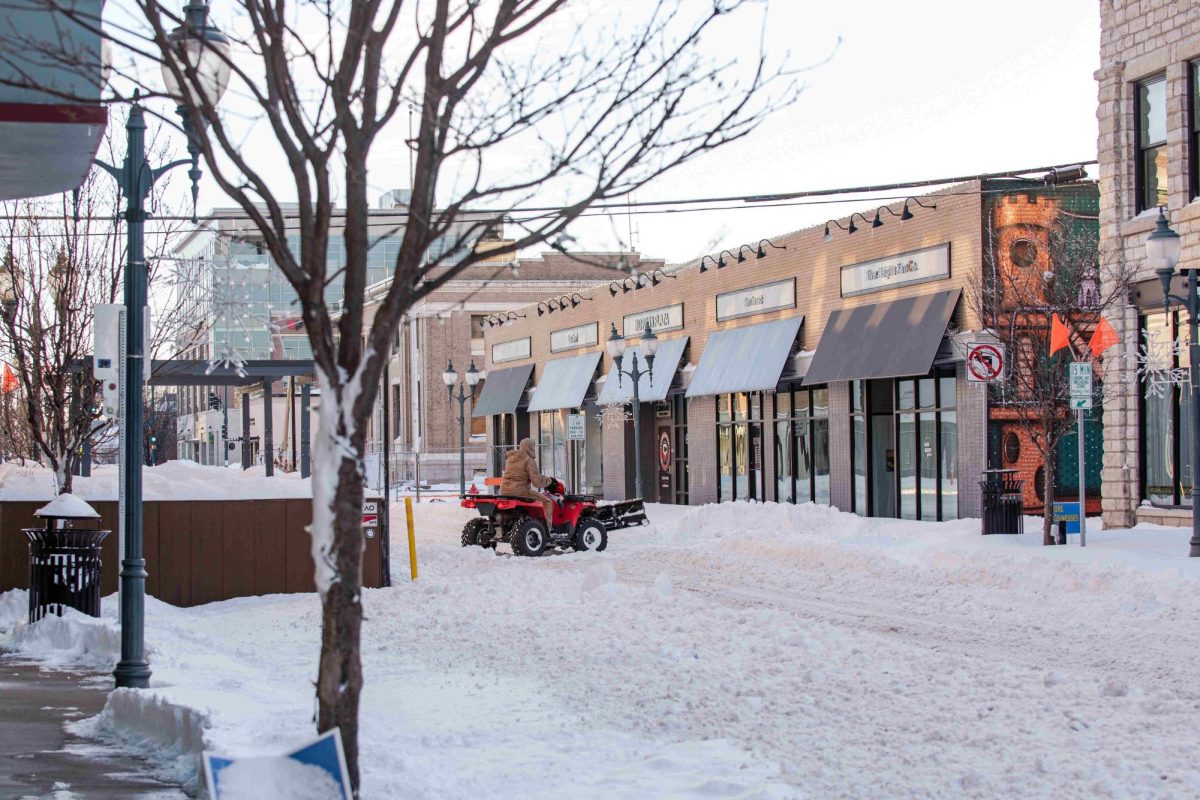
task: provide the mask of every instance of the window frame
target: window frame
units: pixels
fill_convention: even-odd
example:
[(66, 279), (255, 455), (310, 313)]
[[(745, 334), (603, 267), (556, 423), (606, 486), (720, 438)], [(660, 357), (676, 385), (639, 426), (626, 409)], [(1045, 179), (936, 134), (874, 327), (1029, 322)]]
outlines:
[(1200, 115), (1197, 108), (1198, 101), (1197, 92), (1200, 92), (1200, 59), (1193, 59), (1187, 63), (1188, 97), (1188, 153), (1189, 175), (1189, 202), (1200, 198)]
[[(1159, 206), (1157, 203), (1150, 205), (1144, 205), (1146, 189), (1146, 177), (1143, 157), (1145, 152), (1151, 148), (1166, 147), (1169, 137), (1167, 108), (1167, 91), (1169, 87), (1165, 71), (1144, 77), (1134, 82), (1134, 135), (1135, 209), (1135, 215)], [(1143, 142), (1142, 119), (1142, 88), (1161, 81), (1163, 83), (1164, 107), (1164, 139), (1160, 142)]]

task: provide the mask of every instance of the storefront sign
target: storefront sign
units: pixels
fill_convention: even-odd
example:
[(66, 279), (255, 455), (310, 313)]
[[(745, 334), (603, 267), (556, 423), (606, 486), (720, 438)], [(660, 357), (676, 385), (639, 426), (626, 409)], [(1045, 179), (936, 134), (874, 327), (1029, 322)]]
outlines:
[(648, 322), (653, 332), (659, 333), (683, 328), (683, 303), (623, 316), (623, 336), (628, 337), (637, 337), (642, 335)]
[(598, 344), (598, 323), (594, 322), (556, 331), (550, 333), (550, 350), (555, 353), (563, 351)]
[(531, 352), (531, 341), (529, 336), (521, 339), (496, 344), (492, 345), (492, 355), (491, 360), (493, 364), (529, 357)]
[(775, 310), (796, 308), (796, 288), (795, 277), (784, 280), (759, 286), (718, 294), (716, 298), (716, 318), (718, 322), (731, 319), (769, 312)]
[(841, 295), (845, 297), (880, 291), (891, 288), (945, 278), (950, 276), (950, 248), (948, 243), (936, 246), (841, 268)]
[(583, 441), (587, 438), (585, 434), (586, 428), (586, 419), (584, 414), (567, 414), (567, 424), (568, 440), (575, 441)]

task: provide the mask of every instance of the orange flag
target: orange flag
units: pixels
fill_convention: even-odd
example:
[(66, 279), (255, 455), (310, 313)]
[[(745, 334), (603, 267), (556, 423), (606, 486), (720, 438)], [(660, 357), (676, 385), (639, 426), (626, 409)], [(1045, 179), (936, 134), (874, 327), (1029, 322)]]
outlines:
[(1055, 312), (1052, 316), (1052, 323), (1050, 343), (1050, 355), (1052, 355), (1061, 349), (1069, 347), (1069, 332), (1067, 327)]
[(18, 380), (8, 364), (5, 364), (2, 381), (0, 381), (0, 392), (7, 394), (15, 391), (18, 387)]
[(1103, 351), (1110, 347), (1119, 343), (1119, 337), (1115, 331), (1102, 315), (1089, 342), (1089, 347), (1095, 357), (1099, 357)]

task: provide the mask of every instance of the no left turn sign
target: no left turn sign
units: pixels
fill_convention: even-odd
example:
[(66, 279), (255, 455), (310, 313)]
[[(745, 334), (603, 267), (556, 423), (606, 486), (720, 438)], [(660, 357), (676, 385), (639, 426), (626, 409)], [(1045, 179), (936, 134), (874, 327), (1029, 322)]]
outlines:
[(972, 382), (990, 382), (996, 380), (1003, 374), (1005, 361), (1005, 350), (1003, 345), (987, 343), (970, 343), (968, 347), (966, 363), (967, 379)]

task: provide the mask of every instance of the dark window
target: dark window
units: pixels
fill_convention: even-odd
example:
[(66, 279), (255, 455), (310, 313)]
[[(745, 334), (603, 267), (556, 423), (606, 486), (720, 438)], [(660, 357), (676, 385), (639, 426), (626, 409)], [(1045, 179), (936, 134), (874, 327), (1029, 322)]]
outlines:
[(671, 397), (672, 409), (674, 445), (673, 459), (674, 503), (680, 505), (687, 505), (689, 501), (688, 476), (687, 412), (688, 399), (682, 394), (678, 394)]
[(1190, 198), (1195, 199), (1200, 196), (1200, 62), (1192, 62), (1189, 66), (1189, 139)]
[(1003, 441), (1003, 453), (1006, 466), (1014, 465), (1018, 462), (1021, 452), (1021, 447), (1020, 440), (1017, 434), (1010, 431), (1005, 434)]
[(1137, 212), (1166, 205), (1167, 201), (1167, 147), (1166, 76), (1161, 75), (1136, 84), (1137, 113), (1137, 161), (1136, 174)]
[(1012, 262), (1016, 267), (1023, 268), (1027, 268), (1034, 265), (1037, 260), (1038, 251), (1036, 245), (1031, 241), (1023, 239), (1013, 243), (1010, 250), (1010, 257)]
[(857, 380), (850, 382), (852, 449), (851, 455), (853, 480), (852, 511), (865, 517), (869, 514), (867, 484), (867, 463), (868, 459), (865, 405), (865, 381)]

